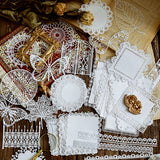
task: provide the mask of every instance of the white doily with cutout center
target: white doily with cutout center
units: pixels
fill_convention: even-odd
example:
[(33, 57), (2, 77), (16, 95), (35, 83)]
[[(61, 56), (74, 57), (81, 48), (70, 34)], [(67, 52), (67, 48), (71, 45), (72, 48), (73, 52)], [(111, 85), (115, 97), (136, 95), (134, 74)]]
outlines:
[(106, 3), (102, 3), (102, 2), (97, 0), (93, 0), (88, 4), (83, 4), (80, 9), (80, 11), (89, 11), (93, 14), (94, 18), (94, 20), (91, 25), (84, 25), (79, 21), (78, 21), (80, 28), (84, 30), (86, 32), (92, 35), (97, 35), (102, 34), (109, 29), (110, 26), (111, 28), (113, 18), (113, 14), (109, 6), (106, 5)]
[(56, 105), (57, 109), (59, 109), (63, 111), (68, 111), (66, 112), (74, 111), (80, 108), (86, 101), (87, 94), (87, 90), (86, 85), (83, 80), (76, 76), (72, 75), (64, 75), (59, 78), (52, 84), (51, 89), (51, 98), (54, 105)]

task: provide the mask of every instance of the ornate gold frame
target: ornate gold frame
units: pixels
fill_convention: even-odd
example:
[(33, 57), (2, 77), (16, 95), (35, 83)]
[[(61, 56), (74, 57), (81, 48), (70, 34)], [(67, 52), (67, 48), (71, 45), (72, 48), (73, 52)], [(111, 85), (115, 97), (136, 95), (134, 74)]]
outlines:
[[(45, 42), (50, 45), (50, 47), (47, 51), (43, 56), (39, 56), (45, 61), (49, 60), (47, 59), (51, 57), (52, 57), (54, 52), (60, 47), (61, 47), (61, 44), (56, 40), (55, 40), (46, 34), (42, 29), (38, 28), (36, 28), (34, 32), (33, 30), (32, 36), (26, 43), (24, 46), (25, 47), (20, 48), (18, 52), (16, 53), (16, 57), (30, 66), (31, 66), (30, 61), (30, 55), (31, 55), (30, 51), (29, 50), (34, 43), (39, 38), (43, 40)], [(40, 62), (36, 65), (40, 65), (42, 63)], [(29, 51), (29, 53), (27, 53), (28, 51)]]

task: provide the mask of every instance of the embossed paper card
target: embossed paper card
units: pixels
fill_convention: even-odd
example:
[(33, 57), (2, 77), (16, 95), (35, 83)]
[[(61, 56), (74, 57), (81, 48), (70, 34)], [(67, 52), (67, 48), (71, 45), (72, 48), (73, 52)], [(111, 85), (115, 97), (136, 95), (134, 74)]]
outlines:
[(116, 51), (116, 56), (112, 58), (112, 64), (110, 68), (109, 66), (109, 71), (127, 80), (132, 83), (139, 78), (142, 73), (146, 70), (147, 70), (147, 63), (148, 65), (151, 61), (151, 60), (148, 54), (145, 54), (143, 50), (138, 50), (136, 46), (131, 46), (130, 43), (126, 42), (123, 43), (121, 43), (120, 48), (120, 49)]
[[(139, 88), (135, 88), (134, 86), (129, 86), (124, 92), (118, 101), (115, 107), (112, 112), (113, 112), (115, 116), (120, 118), (120, 119), (124, 120), (138, 130), (143, 133), (149, 124), (151, 123), (154, 116), (159, 109), (160, 107), (160, 102), (158, 98), (150, 94)], [(131, 110), (126, 106), (125, 99), (125, 95), (129, 96), (132, 95), (136, 96), (137, 98), (138, 103), (141, 103), (142, 108), (139, 114), (136, 112), (130, 112), (132, 111), (139, 108), (136, 106), (135, 106), (135, 102), (131, 101), (129, 101), (133, 104)], [(137, 104), (137, 102), (136, 103)]]
[(59, 146), (61, 155), (65, 155), (84, 154), (88, 154), (92, 153), (93, 154), (97, 153), (98, 144), (99, 134), (99, 117), (94, 115), (90, 113), (79, 113), (75, 114), (71, 114), (59, 117), (59, 142), (60, 142)]

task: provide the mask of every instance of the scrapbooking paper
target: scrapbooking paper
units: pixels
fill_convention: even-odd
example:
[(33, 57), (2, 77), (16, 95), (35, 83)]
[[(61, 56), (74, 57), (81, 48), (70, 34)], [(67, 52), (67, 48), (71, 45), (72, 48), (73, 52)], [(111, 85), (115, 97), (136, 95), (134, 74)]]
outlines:
[[(130, 86), (124, 91), (117, 103), (113, 110), (113, 114), (117, 117), (118, 117), (134, 127), (136, 129), (143, 133), (147, 127), (151, 122), (154, 116), (159, 109), (160, 102), (157, 98), (141, 89), (134, 86)], [(129, 96), (130, 95), (135, 95), (137, 98), (136, 104), (137, 103), (141, 102), (140, 103), (142, 108), (140, 113), (137, 113), (133, 108), (130, 110), (129, 109), (126, 105), (124, 101), (125, 96)], [(131, 110), (132, 110), (132, 112), (130, 112)], [(138, 100), (139, 102), (137, 102)], [(134, 111), (133, 113), (133, 109)]]
[(88, 154), (92, 153), (93, 154), (97, 153), (98, 144), (99, 134), (99, 117), (94, 115), (90, 113), (77, 113), (75, 114), (63, 115), (59, 118), (58, 127), (59, 135), (60, 151), (61, 155), (67, 155), (84, 154)]
[[(89, 99), (89, 105), (96, 109), (97, 113), (99, 113), (105, 120), (105, 122), (103, 126), (103, 130), (107, 132), (111, 132), (124, 134), (136, 136), (139, 134), (136, 128), (117, 117), (113, 117), (115, 116), (111, 114), (112, 109), (114, 109), (114, 107), (124, 91), (129, 87), (129, 82), (124, 79), (117, 79), (117, 76), (109, 72), (107, 72), (107, 70), (112, 64), (113, 63), (109, 60), (105, 62), (98, 62), (97, 68), (95, 69), (93, 83)], [(147, 76), (142, 74), (140, 78), (136, 80), (136, 85), (148, 92), (152, 93), (152, 91), (149, 86), (150, 83), (147, 83), (151, 80)], [(109, 99), (110, 101), (112, 103), (109, 103)], [(151, 126), (152, 122), (150, 122)]]
[(119, 133), (123, 135), (128, 135), (132, 136), (137, 137), (139, 134), (138, 130), (133, 127), (131, 127), (133, 126), (127, 123), (123, 120), (117, 117), (116, 117), (110, 113), (111, 114), (108, 114), (105, 118), (105, 120), (103, 126), (103, 130), (104, 132)]
[(132, 83), (134, 83), (143, 73), (144, 72), (148, 69), (148, 64), (150, 64), (152, 63), (151, 58), (149, 55), (144, 53), (144, 51), (140, 50), (138, 50), (136, 46), (131, 46), (129, 42), (125, 42), (120, 44), (120, 50), (119, 48), (116, 52), (116, 57), (115, 55), (112, 59), (112, 62), (111, 67), (108, 68), (108, 70), (117, 76), (119, 75), (121, 77)]

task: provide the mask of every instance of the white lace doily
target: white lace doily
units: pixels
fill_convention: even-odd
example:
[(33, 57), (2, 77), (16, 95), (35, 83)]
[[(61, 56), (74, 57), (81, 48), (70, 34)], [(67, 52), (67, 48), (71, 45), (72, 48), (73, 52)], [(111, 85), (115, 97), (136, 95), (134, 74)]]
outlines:
[(87, 90), (86, 85), (82, 79), (77, 76), (73, 75), (64, 75), (62, 76), (56, 80), (55, 81), (51, 86), (51, 98), (54, 105), (60, 110), (69, 112), (74, 111), (80, 108), (86, 101), (87, 94)]
[[(29, 148), (21, 147), (20, 150), (18, 150), (13, 156), (12, 154), (12, 159), (10, 160), (31, 160), (37, 153), (37, 149), (32, 147)], [(43, 151), (38, 158), (35, 159), (38, 160), (45, 160), (44, 156), (43, 155)]]
[(11, 63), (12, 61), (15, 65), (16, 66), (21, 66), (19, 67), (27, 66), (27, 64), (26, 64), (20, 60), (15, 56), (19, 49), (24, 46), (26, 42), (31, 36), (32, 35), (29, 35), (24, 32), (25, 33), (18, 34), (14, 36), (13, 37), (11, 40), (10, 39), (7, 45), (7, 47), (6, 54), (7, 52), (9, 59), (10, 57)]
[(31, 74), (31, 73), (26, 70), (20, 69), (16, 69), (14, 70), (9, 71), (11, 72), (6, 73), (2, 79), (1, 84), (1, 91), (3, 98), (7, 100), (9, 102), (16, 105), (23, 105), (25, 104), (34, 98), (37, 92), (38, 85), (37, 84), (37, 83), (33, 78)]
[(59, 146), (61, 155), (67, 155), (84, 154), (88, 154), (92, 153), (93, 154), (97, 153), (98, 141), (99, 133), (100, 121), (98, 116), (93, 114), (94, 113), (71, 113), (68, 115), (61, 115), (59, 118), (58, 124), (59, 140)]
[(149, 54), (145, 54), (143, 50), (137, 50), (139, 49), (135, 46), (131, 46), (129, 42), (125, 42), (120, 44), (120, 48), (116, 51), (116, 56), (115, 56), (111, 59), (112, 63), (111, 66), (108, 67), (109, 74), (113, 74), (117, 79), (117, 80), (119, 79), (127, 81), (133, 84), (136, 80), (142, 76), (144, 72), (148, 69), (148, 65), (152, 63), (152, 60), (150, 55)]
[(88, 4), (83, 4), (80, 9), (80, 11), (89, 11), (93, 14), (94, 18), (94, 20), (91, 25), (84, 25), (79, 21), (78, 21), (80, 28), (84, 30), (84, 32), (86, 32), (90, 34), (91, 35), (97, 35), (102, 34), (109, 29), (110, 26), (111, 28), (113, 18), (112, 14), (113, 14), (109, 6), (107, 6), (107, 4), (102, 2), (98, 0), (93, 0)]
[(119, 133), (123, 135), (127, 135), (137, 137), (139, 134), (139, 132), (133, 127), (129, 124), (122, 120), (117, 117), (114, 117), (111, 113), (109, 114), (105, 117), (105, 121), (103, 127), (103, 131), (106, 132), (115, 133)]
[[(123, 93), (115, 106), (113, 110), (113, 112), (115, 115), (116, 116), (123, 120), (134, 127), (136, 129), (143, 133), (147, 127), (151, 123), (153, 118), (159, 109), (160, 107), (160, 103), (159, 99), (141, 89), (134, 86), (129, 86)], [(124, 103), (124, 95), (127, 95), (125, 94), (130, 95), (135, 95), (140, 102), (141, 100), (142, 105), (141, 114), (135, 115), (129, 112), (128, 109)]]
[(73, 36), (74, 32), (72, 27), (68, 24), (64, 22), (60, 21), (58, 22), (57, 22), (49, 24), (45, 24), (41, 25), (41, 29), (44, 31), (50, 36), (54, 39), (57, 40), (62, 43), (64, 42), (65, 44), (67, 41), (71, 41), (73, 38)]
[(27, 113), (24, 109), (16, 107), (10, 106), (12, 105), (7, 104), (6, 100), (4, 99), (0, 96), (0, 115), (3, 119), (3, 124), (7, 126), (8, 127), (13, 125), (14, 123), (19, 121), (20, 120), (25, 119), (25, 117), (27, 114)]

